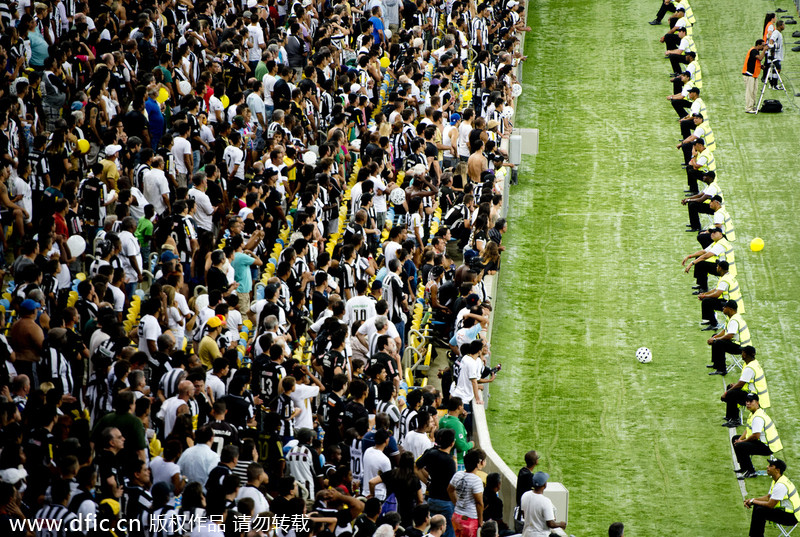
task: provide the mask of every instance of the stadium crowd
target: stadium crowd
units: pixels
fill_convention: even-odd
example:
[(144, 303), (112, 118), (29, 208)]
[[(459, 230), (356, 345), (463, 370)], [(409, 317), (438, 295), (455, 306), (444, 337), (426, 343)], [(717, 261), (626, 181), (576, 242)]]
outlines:
[[(695, 282), (693, 293), (701, 303), (702, 329), (714, 333), (707, 341), (711, 354), (710, 375), (724, 376), (738, 368), (742, 370), (736, 382), (726, 384), (721, 399), (727, 406), (723, 426), (732, 429), (745, 425), (744, 433), (731, 435), (732, 448), (739, 467), (736, 471), (740, 480), (759, 477), (751, 459), (753, 455), (769, 456), (766, 474), (772, 479), (768, 493), (762, 496), (744, 499), (744, 507), (753, 509), (749, 537), (763, 537), (766, 521), (775, 522), (784, 534), (797, 524), (800, 513), (800, 497), (795, 486), (784, 473), (787, 467), (784, 461), (775, 457), (783, 448), (775, 423), (764, 410), (771, 406), (764, 370), (756, 357), (747, 321), (742, 317), (745, 310), (742, 291), (738, 281), (735, 251), (736, 234), (717, 171), (718, 163), (715, 158), (716, 142), (710, 119), (711, 115), (701, 95), (703, 80), (693, 33), (696, 19), (688, 1), (664, 1), (651, 25), (658, 25), (670, 11), (669, 30), (660, 40), (666, 45), (665, 57), (669, 59), (674, 72), (670, 77), (673, 87), (672, 94), (667, 97), (679, 117), (681, 136), (676, 147), (682, 150), (688, 185), (681, 203), (687, 207), (689, 219), (686, 231), (694, 233), (701, 248), (684, 257), (682, 263), (687, 274), (692, 269)], [(783, 30), (786, 24), (773, 13), (767, 13), (764, 23), (763, 35), (747, 53), (742, 72), (747, 91), (745, 113), (756, 113), (755, 98), (759, 75), (763, 73), (762, 82), (775, 89), (781, 89), (777, 76), (766, 77), (771, 63), (779, 71), (783, 53)], [(700, 214), (711, 215), (710, 227), (702, 229)], [(740, 407), (745, 407), (747, 416), (745, 424), (740, 417)], [(709, 276), (716, 279), (714, 285), (709, 285)], [(733, 358), (733, 364), (726, 363), (729, 355)], [(717, 312), (722, 312), (723, 320), (718, 319)], [(701, 191), (699, 182), (706, 183)]]
[[(167, 0), (20, 0), (0, 3), (0, 212), (3, 273), (0, 359), (0, 525), (12, 535), (208, 535), (224, 529), (226, 535), (394, 535), (474, 536), (485, 520), (483, 536), (509, 531), (502, 519), (499, 475), (482, 473), (486, 455), (470, 443), (470, 409), (482, 403), (481, 386), (494, 378), (484, 337), (491, 305), (483, 277), (499, 271), (506, 223), (501, 217), (503, 180), (511, 169), (500, 143), (511, 133), (520, 31), (525, 31), (525, 7), (516, 0), (463, 1)], [(412, 363), (431, 364), (435, 341), (452, 355), (438, 391)], [(62, 527), (20, 529), (19, 521), (63, 521)]]

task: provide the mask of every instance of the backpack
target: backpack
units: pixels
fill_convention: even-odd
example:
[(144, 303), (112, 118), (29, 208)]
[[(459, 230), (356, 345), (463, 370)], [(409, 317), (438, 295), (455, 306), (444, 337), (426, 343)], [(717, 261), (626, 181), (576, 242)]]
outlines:
[(100, 208), (105, 205), (103, 186), (97, 177), (92, 176), (86, 179), (80, 186), (80, 194), (82, 215), (85, 220), (99, 222), (100, 216)]
[(760, 112), (765, 113), (778, 113), (782, 112), (782, 105), (780, 101), (771, 99), (768, 99), (763, 102)]

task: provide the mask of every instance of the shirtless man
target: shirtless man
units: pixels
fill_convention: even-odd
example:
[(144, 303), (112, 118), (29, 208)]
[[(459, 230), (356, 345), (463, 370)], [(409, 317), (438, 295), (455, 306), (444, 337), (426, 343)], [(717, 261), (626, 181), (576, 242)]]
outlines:
[(0, 203), (7, 211), (3, 218), (2, 224), (6, 225), (14, 223), (14, 231), (20, 238), (24, 238), (25, 230), (24, 220), (29, 218), (27, 211), (15, 203), (22, 199), (22, 195), (15, 196), (13, 199), (9, 197), (9, 193), (7, 183), (11, 170), (10, 165), (4, 165), (0, 170)]
[(26, 374), (33, 382), (38, 387), (38, 377), (34, 372), (34, 364), (39, 362), (44, 341), (44, 331), (36, 322), (37, 311), (42, 305), (30, 299), (22, 300), (19, 309), (19, 317), (10, 328), (8, 339), (16, 356), (15, 367), (19, 374)]
[(468, 175), (472, 183), (480, 183), (482, 173), (488, 169), (488, 162), (482, 151), (485, 143), (480, 139), (474, 139), (470, 145), (471, 153), (468, 162)]

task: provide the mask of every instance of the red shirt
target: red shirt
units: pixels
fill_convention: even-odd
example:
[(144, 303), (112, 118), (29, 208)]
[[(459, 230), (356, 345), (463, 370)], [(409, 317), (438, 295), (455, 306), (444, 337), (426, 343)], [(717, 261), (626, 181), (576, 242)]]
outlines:
[(70, 237), (69, 233), (65, 218), (59, 213), (54, 213), (53, 215), (55, 222), (56, 230), (55, 228), (56, 233), (62, 235), (66, 238)]

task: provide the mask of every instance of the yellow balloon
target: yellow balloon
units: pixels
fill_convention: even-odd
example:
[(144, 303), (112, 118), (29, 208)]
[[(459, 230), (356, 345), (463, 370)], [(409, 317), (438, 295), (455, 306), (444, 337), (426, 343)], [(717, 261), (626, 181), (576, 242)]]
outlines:
[(390, 60), (389, 60), (388, 56), (383, 56), (380, 61), (380, 64), (382, 68), (388, 68), (390, 64)]
[(220, 100), (223, 105), (223, 107), (227, 108), (229, 106), (230, 102), (229, 103), (229, 98), (227, 95), (223, 95), (220, 99)]
[(764, 247), (764, 243), (763, 239), (757, 237), (753, 239), (752, 239), (750, 243), (750, 248), (753, 252), (757, 252), (762, 250)]
[(466, 101), (471, 101), (472, 99), (472, 91), (470, 90), (466, 90), (463, 94), (463, 99)]
[(82, 153), (86, 153), (88, 152), (90, 148), (90, 144), (88, 140), (84, 139), (79, 139), (77, 143), (78, 150)]
[(166, 89), (162, 87), (159, 91), (157, 98), (157, 102), (162, 103), (166, 102), (169, 98), (169, 93)]

